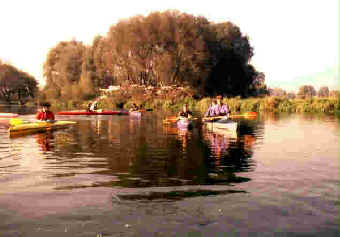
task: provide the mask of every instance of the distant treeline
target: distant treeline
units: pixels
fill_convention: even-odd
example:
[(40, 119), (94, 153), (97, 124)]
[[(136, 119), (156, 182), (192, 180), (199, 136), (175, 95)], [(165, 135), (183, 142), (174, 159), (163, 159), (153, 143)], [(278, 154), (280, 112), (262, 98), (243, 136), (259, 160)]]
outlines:
[(25, 72), (24, 72), (9, 64), (3, 63), (0, 59), (0, 100), (5, 101), (8, 103), (12, 101), (17, 101), (21, 104), (25, 104), (28, 100), (33, 98), (37, 95), (38, 90), (37, 86), (38, 84), (34, 77)]
[(105, 88), (111, 85), (117, 85), (134, 84), (158, 87), (170, 85), (180, 85), (193, 89), (198, 96), (209, 96), (219, 94), (244, 97), (262, 95), (268, 92), (265, 83), (265, 75), (257, 71), (249, 62), (253, 55), (253, 48), (250, 44), (248, 37), (243, 34), (239, 27), (230, 22), (218, 23), (209, 22), (206, 18), (183, 13), (177, 11), (153, 12), (147, 16), (136, 16), (119, 22), (111, 27), (105, 37), (97, 36), (91, 45), (85, 45), (81, 42), (75, 41), (61, 42), (49, 51), (43, 70), (46, 78), (45, 97), (56, 99), (88, 99), (96, 95), (99, 88)]
[(282, 97), (286, 97), (290, 99), (298, 98), (302, 99), (306, 99), (311, 98), (316, 96), (321, 98), (325, 98), (330, 97), (337, 98), (339, 95), (339, 90), (331, 90), (326, 86), (322, 86), (318, 91), (311, 85), (304, 85), (299, 87), (299, 89), (297, 93), (292, 92), (288, 92), (280, 88), (272, 88), (274, 89), (269, 88), (268, 91), (270, 96)]

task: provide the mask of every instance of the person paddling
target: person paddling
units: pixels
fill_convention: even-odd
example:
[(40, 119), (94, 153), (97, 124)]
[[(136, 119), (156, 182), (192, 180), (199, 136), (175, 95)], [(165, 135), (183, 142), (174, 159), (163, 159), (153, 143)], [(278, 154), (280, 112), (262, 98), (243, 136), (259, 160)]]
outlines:
[(130, 109), (128, 110), (131, 112), (140, 110), (139, 109), (139, 107), (135, 104), (137, 103), (133, 103)]
[(88, 112), (93, 112), (97, 110), (98, 108), (98, 101), (97, 100), (88, 105)]
[(208, 109), (204, 115), (204, 117), (213, 117), (215, 116), (215, 112), (216, 102), (214, 99)]
[(54, 121), (55, 119), (54, 113), (51, 111), (50, 110), (50, 105), (51, 107), (50, 103), (46, 102), (47, 103), (43, 103), (40, 105), (42, 108), (36, 115), (36, 119), (43, 121)]
[(228, 105), (227, 104), (223, 104), (222, 100), (222, 96), (220, 95), (216, 97), (217, 103), (215, 107), (214, 112), (215, 116), (226, 116), (226, 118), (228, 118), (230, 114), (230, 110)]
[(182, 108), (182, 111), (178, 113), (178, 116), (181, 118), (191, 118), (192, 116), (192, 112), (188, 110), (188, 108), (187, 104), (184, 104)]

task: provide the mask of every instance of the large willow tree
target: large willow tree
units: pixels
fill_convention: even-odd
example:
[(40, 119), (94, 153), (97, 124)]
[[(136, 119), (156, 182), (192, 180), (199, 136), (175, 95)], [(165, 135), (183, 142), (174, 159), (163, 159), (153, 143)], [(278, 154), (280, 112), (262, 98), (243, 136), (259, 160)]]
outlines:
[(49, 51), (48, 55), (43, 67), (44, 75), (46, 78), (46, 84), (45, 91), (51, 96), (56, 98), (61, 97), (70, 98), (74, 95), (78, 96), (79, 92), (78, 85), (82, 72), (83, 56), (85, 52), (85, 46), (81, 42), (73, 41), (68, 42), (61, 42), (54, 48)]
[(215, 24), (202, 17), (198, 17), (176, 11), (168, 11), (164, 12), (154, 12), (147, 16), (136, 16), (119, 22), (111, 27), (105, 37), (96, 37), (91, 46), (87, 47), (76, 41), (62, 42), (49, 52), (44, 68), (44, 72), (47, 79), (47, 88), (58, 88), (51, 93), (63, 97), (76, 93), (89, 93), (99, 87), (103, 87), (112, 84), (137, 84), (157, 87), (174, 84), (188, 86), (201, 95), (209, 95), (222, 94), (230, 96), (245, 96), (254, 95), (260, 81), (264, 79), (264, 74), (258, 73), (253, 66), (249, 64), (253, 51), (247, 36), (243, 35), (238, 27), (230, 22)]

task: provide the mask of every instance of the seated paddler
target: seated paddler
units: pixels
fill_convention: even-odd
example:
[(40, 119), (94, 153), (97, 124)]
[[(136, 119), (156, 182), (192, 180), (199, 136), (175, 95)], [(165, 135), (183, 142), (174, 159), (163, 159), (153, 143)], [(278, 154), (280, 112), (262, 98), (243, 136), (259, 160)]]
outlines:
[(184, 104), (181, 111), (178, 113), (178, 117), (181, 118), (191, 118), (192, 116), (192, 112), (188, 110), (188, 105), (186, 104)]
[(230, 112), (229, 106), (228, 105), (223, 103), (222, 101), (223, 97), (220, 95), (216, 97), (216, 103), (217, 103), (214, 109), (214, 112), (215, 116), (226, 116), (224, 117), (229, 118)]
[(37, 120), (46, 121), (54, 121), (55, 119), (54, 113), (51, 110), (50, 112), (50, 107), (51, 107), (50, 103), (46, 102), (45, 103), (41, 103), (40, 106), (41, 109), (37, 112), (36, 117)]

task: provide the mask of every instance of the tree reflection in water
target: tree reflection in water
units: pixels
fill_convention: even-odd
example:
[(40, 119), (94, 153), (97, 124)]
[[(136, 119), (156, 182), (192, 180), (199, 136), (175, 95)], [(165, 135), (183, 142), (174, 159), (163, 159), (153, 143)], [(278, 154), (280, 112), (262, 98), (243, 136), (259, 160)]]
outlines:
[[(55, 172), (96, 175), (96, 181), (89, 186), (153, 187), (162, 186), (203, 185), (222, 184), (226, 185), (237, 182), (246, 182), (250, 179), (238, 176), (237, 172), (247, 172), (253, 170), (255, 165), (251, 158), (252, 154), (252, 147), (255, 142), (254, 130), (258, 124), (254, 121), (240, 123), (240, 128), (237, 134), (223, 133), (207, 131), (204, 127), (198, 126), (191, 130), (178, 130), (176, 126), (163, 126), (161, 119), (154, 118), (130, 119), (126, 117), (113, 117), (108, 119), (96, 120), (88, 120), (78, 121), (76, 128), (53, 134), (38, 134), (36, 139), (42, 150), (51, 151), (53, 156), (60, 160), (65, 164), (73, 164), (64, 166)], [(103, 182), (98, 181), (98, 175), (103, 176)], [(74, 186), (73, 188), (83, 188), (83, 186)]]
[(50, 151), (54, 148), (53, 141), (54, 137), (53, 133), (49, 131), (50, 132), (39, 133), (34, 135), (37, 143), (42, 151)]

